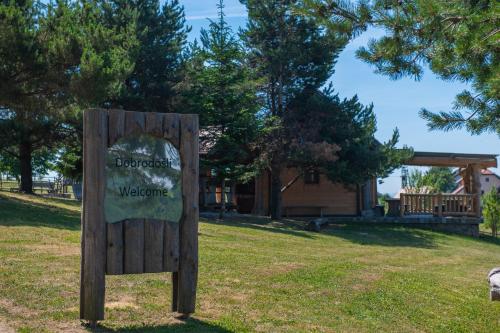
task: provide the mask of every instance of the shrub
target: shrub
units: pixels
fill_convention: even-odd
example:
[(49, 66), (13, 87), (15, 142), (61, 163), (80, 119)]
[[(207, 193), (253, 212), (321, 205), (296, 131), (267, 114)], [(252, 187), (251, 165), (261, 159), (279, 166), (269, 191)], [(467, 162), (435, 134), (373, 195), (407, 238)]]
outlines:
[(494, 187), (491, 191), (485, 194), (482, 199), (483, 203), (483, 214), (486, 227), (491, 228), (492, 235), (496, 237), (497, 235), (498, 228), (500, 225), (500, 195)]

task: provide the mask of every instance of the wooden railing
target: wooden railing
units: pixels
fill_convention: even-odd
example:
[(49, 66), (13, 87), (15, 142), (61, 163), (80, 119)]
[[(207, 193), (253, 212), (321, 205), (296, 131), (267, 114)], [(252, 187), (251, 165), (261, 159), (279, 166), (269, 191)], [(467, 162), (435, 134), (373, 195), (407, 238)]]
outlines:
[(411, 215), (417, 215), (430, 214), (438, 216), (479, 216), (479, 196), (475, 194), (400, 194), (400, 216)]

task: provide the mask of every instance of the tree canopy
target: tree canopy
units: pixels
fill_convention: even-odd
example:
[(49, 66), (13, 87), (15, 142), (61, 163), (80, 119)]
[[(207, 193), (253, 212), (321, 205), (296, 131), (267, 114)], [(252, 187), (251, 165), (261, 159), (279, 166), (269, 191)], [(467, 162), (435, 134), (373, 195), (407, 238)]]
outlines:
[(124, 86), (119, 95), (115, 96), (106, 102), (105, 106), (148, 112), (175, 112), (179, 94), (178, 85), (184, 80), (184, 70), (185, 58), (183, 53), (187, 44), (187, 35), (191, 29), (186, 24), (184, 9), (178, 0), (110, 0), (106, 7), (108, 24), (112, 26), (123, 26), (134, 22), (134, 28), (130, 33), (130, 39), (137, 39), (137, 46), (130, 59), (133, 64), (133, 69), (124, 81)]
[(418, 80), (423, 76), (426, 66), (443, 80), (464, 82), (470, 87), (458, 94), (451, 110), (438, 112), (422, 109), (419, 114), (428, 121), (429, 129), (451, 130), (465, 127), (470, 133), (494, 132), (500, 136), (500, 96), (499, 83), (500, 71), (498, 38), (500, 21), (497, 2), (488, 0), (460, 1), (411, 0), (397, 1), (378, 0), (370, 1), (304, 0), (305, 7), (302, 11), (317, 17), (328, 25), (336, 25), (340, 22), (351, 21), (359, 32), (371, 27), (383, 29), (385, 33), (382, 37), (370, 41), (367, 46), (358, 49), (357, 56), (376, 67), (376, 72), (397, 79), (408, 76)]
[(187, 107), (185, 111), (199, 114), (201, 128), (200, 139), (205, 151), (201, 158), (201, 163), (204, 168), (211, 171), (213, 177), (222, 183), (222, 215), (225, 207), (225, 180), (244, 182), (255, 175), (253, 162), (254, 156), (252, 146), (258, 136), (259, 124), (257, 114), (260, 108), (257, 96), (257, 86), (253, 70), (249, 67), (243, 47), (240, 41), (225, 21), (223, 0), (218, 2), (219, 19), (211, 21), (208, 30), (202, 29), (201, 34), (201, 47), (193, 44), (192, 57), (187, 70), (188, 74), (183, 93), (184, 102)]
[(496, 237), (498, 232), (498, 228), (500, 227), (500, 194), (497, 189), (493, 188), (491, 190), (482, 196), (484, 218), (485, 222), (485, 226), (491, 229), (492, 235)]
[(431, 167), (430, 169), (424, 172), (417, 169), (412, 171), (409, 175), (408, 184), (409, 190), (419, 193), (423, 192), (432, 193), (448, 193), (455, 189), (456, 185), (455, 176), (451, 168), (441, 167)]
[(70, 131), (68, 121), (77, 115), (79, 108), (97, 104), (105, 99), (118, 94), (123, 86), (123, 81), (133, 68), (130, 56), (135, 46), (135, 39), (129, 32), (135, 28), (133, 23), (117, 26), (107, 24), (103, 7), (107, 5), (107, 1), (69, 1), (61, 0), (53, 2), (33, 1), (0, 1), (0, 87), (0, 136), (2, 152), (19, 159), (21, 178), (21, 189), (26, 192), (32, 192), (32, 156), (40, 149), (52, 149), (61, 144)]
[(246, 0), (241, 2), (247, 5), (249, 18), (247, 26), (243, 32), (244, 40), (250, 52), (250, 61), (263, 81), (259, 89), (264, 101), (263, 117), (265, 126), (258, 145), (261, 163), (271, 174), (271, 217), (280, 218), (281, 194), (287, 188), (282, 186), (280, 178), (281, 171), (288, 167), (297, 167), (300, 173), (312, 168), (321, 169), (332, 181), (352, 185), (359, 184), (375, 176), (383, 176), (395, 168), (409, 151), (394, 149), (398, 139), (397, 131), (385, 145), (374, 139), (376, 124), (372, 106), (365, 107), (354, 98), (342, 101), (331, 89), (322, 89), (333, 74), (337, 57), (352, 37), (360, 28), (353, 20), (345, 19), (327, 25), (313, 17), (304, 14), (298, 10), (303, 5), (303, 1), (283, 0), (256, 1)]

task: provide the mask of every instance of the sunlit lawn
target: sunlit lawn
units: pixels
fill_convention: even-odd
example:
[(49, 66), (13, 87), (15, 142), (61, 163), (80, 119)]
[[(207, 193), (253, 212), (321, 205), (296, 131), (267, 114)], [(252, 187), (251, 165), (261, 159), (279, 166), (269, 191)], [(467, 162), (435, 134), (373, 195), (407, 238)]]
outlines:
[[(303, 231), (299, 222), (273, 223), (266, 219), (249, 218), (222, 222), (202, 220), (200, 224), (200, 268), (197, 313), (186, 323), (175, 319), (169, 311), (171, 298), (169, 273), (107, 277), (106, 320), (101, 323), (100, 330), (122, 332), (385, 332), (500, 332), (500, 302), (494, 303), (488, 300), (487, 272), (494, 266), (500, 266), (500, 242), (485, 236), (477, 239), (412, 229), (366, 226), (333, 226), (320, 234)], [(55, 200), (0, 192), (0, 331), (11, 328), (20, 332), (75, 332), (85, 330), (79, 320), (80, 219), (79, 204), (65, 200)]]

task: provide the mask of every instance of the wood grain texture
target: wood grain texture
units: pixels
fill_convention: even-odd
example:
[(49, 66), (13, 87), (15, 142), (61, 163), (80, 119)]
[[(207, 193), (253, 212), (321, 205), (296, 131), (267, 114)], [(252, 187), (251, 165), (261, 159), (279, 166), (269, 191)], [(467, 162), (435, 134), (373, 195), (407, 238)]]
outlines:
[(145, 116), (145, 129), (146, 133), (150, 135), (158, 138), (162, 138), (163, 136), (163, 125), (164, 115), (159, 113), (146, 113)]
[(107, 223), (107, 255), (106, 270), (106, 274), (111, 275), (116, 275), (123, 274), (123, 256), (124, 250), (123, 227), (123, 222), (119, 222), (115, 223)]
[(109, 147), (113, 145), (120, 139), (124, 136), (125, 128), (125, 111), (121, 110), (109, 110), (108, 113), (109, 117), (108, 132), (108, 145)]
[(128, 137), (131, 136), (137, 136), (145, 133), (146, 127), (145, 129), (146, 124), (145, 113), (139, 112), (125, 111), (125, 127), (124, 136)]
[(140, 219), (134, 219), (124, 221), (124, 274), (135, 274), (144, 273), (144, 220)]
[(91, 321), (96, 321), (104, 319), (105, 279), (106, 251), (106, 226), (104, 214), (105, 176), (105, 161), (108, 137), (107, 111), (96, 109), (84, 111), (83, 165), (84, 172), (83, 181), (82, 233), (82, 248), (80, 302), (80, 318)]
[(163, 259), (164, 261), (163, 265), (164, 271), (169, 272), (177, 272), (179, 265), (179, 223), (170, 222), (166, 222), (164, 232), (164, 255)]
[(164, 230), (165, 222), (160, 220), (145, 220), (144, 233), (144, 273), (154, 273), (163, 271), (163, 263), (164, 241)]
[(173, 312), (177, 312), (178, 308), (178, 272), (173, 272), (171, 277), (172, 283), (172, 298), (171, 311)]
[(170, 113), (163, 115), (163, 137), (169, 141), (178, 149), (180, 148), (180, 121), (181, 115), (177, 114)]
[(178, 293), (177, 312), (186, 314), (193, 313), (195, 309), (198, 266), (198, 218), (199, 214), (198, 201), (199, 192), (198, 184), (199, 168), (198, 117), (195, 115), (181, 115), (181, 133), (180, 148), (182, 167), (183, 218), (180, 225), (179, 236), (180, 234), (180, 253), (178, 281)]

